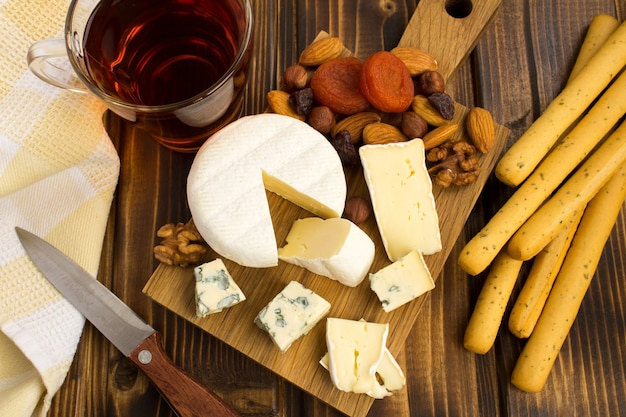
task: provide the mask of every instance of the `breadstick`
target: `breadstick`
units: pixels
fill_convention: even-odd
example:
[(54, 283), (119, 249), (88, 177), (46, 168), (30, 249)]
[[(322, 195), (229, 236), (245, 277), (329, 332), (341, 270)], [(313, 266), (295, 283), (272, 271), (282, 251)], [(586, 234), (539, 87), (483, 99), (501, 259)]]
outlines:
[(513, 370), (511, 380), (513, 385), (524, 391), (537, 392), (543, 388), (564, 342), (577, 315), (584, 297), (594, 276), (602, 252), (626, 197), (626, 162), (619, 169), (611, 179), (591, 201), (586, 209), (571, 246), (541, 315), (533, 332), (522, 351)]
[(580, 49), (577, 58), (569, 76), (568, 83), (575, 77), (589, 60), (619, 25), (619, 21), (615, 17), (604, 14), (598, 14), (593, 17), (591, 21)]
[(583, 113), (622, 69), (626, 64), (626, 21), (617, 28), (576, 76), (549, 105), (542, 114), (503, 156), (498, 163), (495, 170), (496, 176), (507, 185), (516, 186), (523, 182), (532, 172), (561, 136)]
[(493, 345), (503, 318), (505, 310), (521, 268), (522, 262), (512, 258), (503, 250), (496, 258), (483, 285), (464, 335), (464, 348), (478, 354), (486, 354)]
[(469, 241), (461, 252), (458, 261), (460, 266), (469, 274), (476, 275), (484, 270), (506, 244), (511, 237), (576, 167), (616, 124), (626, 111), (626, 72), (618, 77), (587, 113), (567, 135), (546, 157), (542, 162), (476, 236)]
[(626, 159), (626, 122), (623, 122), (618, 129), (607, 138), (602, 144), (588, 159), (559, 189), (544, 205), (540, 207), (512, 237), (507, 246), (508, 252), (514, 259), (527, 260), (533, 257), (554, 238), (568, 220), (573, 218), (576, 212), (593, 198), (593, 197)]
[(569, 223), (534, 259), (531, 269), (513, 306), (509, 315), (508, 327), (510, 332), (518, 338), (528, 338), (534, 328), (565, 257), (582, 216), (582, 208), (574, 221)]

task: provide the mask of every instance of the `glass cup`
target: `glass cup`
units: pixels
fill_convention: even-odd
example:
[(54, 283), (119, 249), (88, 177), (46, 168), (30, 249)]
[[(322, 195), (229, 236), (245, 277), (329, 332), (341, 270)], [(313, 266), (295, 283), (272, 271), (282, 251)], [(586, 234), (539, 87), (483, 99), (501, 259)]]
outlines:
[(165, 147), (182, 152), (195, 152), (210, 135), (241, 115), (249, 58), (252, 46), (252, 14), (250, 0), (72, 0), (66, 17), (64, 38), (42, 40), (32, 45), (27, 55), (29, 67), (34, 74), (52, 85), (81, 93), (91, 93), (98, 97), (110, 110), (144, 130)]

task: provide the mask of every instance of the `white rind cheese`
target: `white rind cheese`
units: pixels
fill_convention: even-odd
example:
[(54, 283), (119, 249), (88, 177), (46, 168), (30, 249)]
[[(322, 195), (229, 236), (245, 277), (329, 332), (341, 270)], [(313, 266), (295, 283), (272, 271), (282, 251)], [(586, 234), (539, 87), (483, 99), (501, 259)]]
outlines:
[[(388, 348), (386, 347), (382, 358), (376, 369), (377, 379), (384, 388), (391, 394), (391, 391), (402, 389), (406, 382), (406, 378), (400, 366)], [(327, 353), (320, 359), (319, 363), (327, 370), (329, 370), (329, 354)]]
[(365, 179), (368, 187), (377, 224), (388, 256), (391, 261), (396, 261), (414, 249), (426, 255), (438, 252), (442, 247), (437, 212), (432, 191), (432, 183), (426, 167), (423, 141), (417, 138), (411, 141), (378, 145), (367, 145), (360, 147), (359, 152), (363, 167)]
[(373, 323), (364, 321), (358, 321), (339, 318), (327, 318), (326, 337), (328, 352), (328, 368), (332, 382), (339, 389), (346, 392), (363, 393), (376, 398), (382, 398), (391, 394), (377, 379), (377, 370), (385, 354), (388, 331), (388, 324)]
[(361, 283), (367, 274), (373, 262), (375, 253), (375, 245), (369, 236), (351, 221), (341, 218), (333, 218), (325, 220), (317, 217), (310, 217), (296, 220), (286, 238), (287, 244), (278, 250), (279, 259), (305, 268), (312, 272), (338, 281), (347, 286), (354, 287)]
[(330, 303), (312, 291), (306, 288), (296, 281), (291, 281), (269, 304), (260, 311), (255, 320), (258, 326), (268, 332), (274, 342), (282, 352), (286, 351), (293, 342), (310, 331), (330, 310)]
[(268, 113), (244, 117), (230, 124), (211, 137), (199, 150), (194, 160), (188, 177), (187, 192), (188, 203), (196, 226), (210, 247), (222, 256), (247, 267), (270, 267), (278, 264), (277, 245), (265, 189), (276, 193), (321, 217), (339, 217), (343, 212), (346, 195), (346, 180), (338, 154), (326, 138), (306, 123), (287, 116)]
[(215, 260), (198, 266), (194, 268), (194, 273), (196, 281), (195, 289), (196, 301), (196, 316), (200, 317), (219, 312), (240, 302), (244, 301), (246, 297), (230, 275), (221, 259), (215, 259)]
[(417, 251), (412, 251), (404, 257), (374, 273), (369, 275), (370, 287), (377, 295), (382, 304), (384, 311), (389, 312), (407, 303), (434, 288), (435, 284), (422, 255)]

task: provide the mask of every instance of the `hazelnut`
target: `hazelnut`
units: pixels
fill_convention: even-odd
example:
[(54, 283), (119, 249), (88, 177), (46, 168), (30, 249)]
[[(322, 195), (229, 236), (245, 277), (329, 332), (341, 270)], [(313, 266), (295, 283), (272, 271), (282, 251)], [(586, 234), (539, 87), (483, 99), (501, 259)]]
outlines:
[(303, 66), (298, 64), (294, 64), (286, 68), (282, 76), (281, 85), (281, 89), (288, 92), (292, 92), (306, 87), (308, 80), (308, 75), (307, 70)]
[(412, 139), (417, 138), (423, 138), (428, 130), (428, 125), (426, 121), (420, 116), (416, 113), (412, 111), (407, 111), (402, 114), (401, 129), (402, 131), (407, 137)]
[(369, 218), (371, 211), (370, 205), (364, 198), (360, 197), (352, 197), (347, 200), (344, 211), (343, 217), (351, 221), (355, 224), (358, 225), (364, 222)]
[(317, 106), (312, 108), (308, 116), (307, 123), (308, 121), (309, 125), (323, 134), (328, 134), (331, 130), (335, 124), (335, 116), (331, 109), (326, 106)]
[(443, 77), (439, 72), (435, 71), (427, 71), (416, 77), (415, 82), (416, 94), (420, 94), (426, 96), (436, 93), (443, 93), (445, 90), (445, 81)]

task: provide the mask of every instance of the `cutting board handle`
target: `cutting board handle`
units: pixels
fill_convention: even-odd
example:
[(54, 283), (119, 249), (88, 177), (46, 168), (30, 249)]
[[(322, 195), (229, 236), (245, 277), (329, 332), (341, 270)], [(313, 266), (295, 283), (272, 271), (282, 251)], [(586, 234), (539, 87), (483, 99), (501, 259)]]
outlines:
[(501, 0), (420, 0), (399, 42), (398, 46), (410, 46), (418, 48), (427, 52), (436, 58), (439, 64), (438, 70), (447, 80), (470, 53), (473, 49), (501, 3)]

